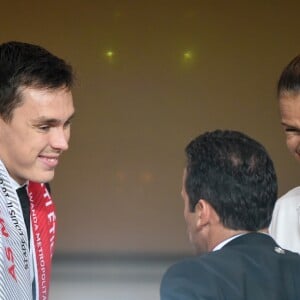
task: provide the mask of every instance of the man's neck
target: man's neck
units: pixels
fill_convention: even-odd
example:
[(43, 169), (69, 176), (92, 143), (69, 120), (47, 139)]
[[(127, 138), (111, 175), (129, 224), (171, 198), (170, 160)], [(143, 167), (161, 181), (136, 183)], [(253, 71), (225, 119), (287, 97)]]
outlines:
[(243, 230), (234, 230), (226, 228), (223, 228), (223, 231), (222, 229), (217, 232), (213, 237), (213, 238), (209, 243), (209, 251), (213, 251), (221, 248), (228, 242), (233, 239), (239, 236), (244, 234), (249, 233), (249, 231)]

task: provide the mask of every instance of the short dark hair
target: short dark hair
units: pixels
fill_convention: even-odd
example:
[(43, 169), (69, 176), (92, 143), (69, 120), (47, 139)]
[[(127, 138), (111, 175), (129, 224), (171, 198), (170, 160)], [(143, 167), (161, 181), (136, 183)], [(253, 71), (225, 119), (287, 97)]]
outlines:
[(286, 93), (300, 93), (300, 55), (298, 55), (290, 61), (290, 62), (283, 70), (278, 81), (277, 88), (277, 96), (280, 97)]
[(3, 120), (7, 121), (11, 120), (14, 109), (22, 103), (21, 90), (19, 89), (29, 87), (45, 89), (55, 89), (62, 88), (71, 89), (74, 79), (72, 67), (63, 60), (59, 58), (40, 46), (21, 42), (12, 41), (0, 45), (0, 115)]
[(217, 131), (207, 132), (199, 136), (189, 143), (186, 148), (187, 163), (185, 187), (190, 203), (190, 210), (194, 211), (196, 205), (200, 199), (205, 199), (215, 210), (219, 216), (222, 223), (225, 227), (237, 230), (241, 230), (256, 231), (268, 227), (270, 223), (273, 209), (277, 196), (277, 179), (273, 163), (264, 147), (259, 143), (241, 132), (228, 130), (215, 130)]

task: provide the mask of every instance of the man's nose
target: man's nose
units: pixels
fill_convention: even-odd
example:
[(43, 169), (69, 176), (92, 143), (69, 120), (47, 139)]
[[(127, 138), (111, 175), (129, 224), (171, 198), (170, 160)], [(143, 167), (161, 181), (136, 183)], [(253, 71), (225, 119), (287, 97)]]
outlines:
[(66, 151), (68, 148), (69, 137), (70, 135), (69, 130), (67, 130), (63, 128), (55, 128), (55, 129), (51, 137), (51, 147), (55, 149), (57, 149), (61, 151)]

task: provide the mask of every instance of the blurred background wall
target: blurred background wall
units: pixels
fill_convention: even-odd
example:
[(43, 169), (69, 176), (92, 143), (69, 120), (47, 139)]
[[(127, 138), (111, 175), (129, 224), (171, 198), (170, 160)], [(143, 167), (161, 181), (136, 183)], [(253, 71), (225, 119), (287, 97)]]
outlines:
[(285, 148), (284, 137), (280, 124), (275, 92), (276, 82), (282, 69), (300, 51), (300, 2), (291, 0), (213, 1), (191, 0), (141, 1), (41, 0), (1, 2), (0, 42), (15, 40), (39, 44), (72, 64), (77, 74), (77, 84), (74, 90), (76, 116), (73, 123), (70, 150), (64, 155), (51, 187), (56, 201), (58, 218), (58, 233), (55, 259), (58, 265), (67, 257), (131, 257), (173, 257), (189, 254), (191, 249), (186, 237), (180, 193), (182, 172), (185, 163), (184, 148), (191, 139), (204, 131), (218, 129), (235, 129), (245, 132), (265, 145), (273, 159), (278, 173), (280, 195), (300, 183), (300, 168)]

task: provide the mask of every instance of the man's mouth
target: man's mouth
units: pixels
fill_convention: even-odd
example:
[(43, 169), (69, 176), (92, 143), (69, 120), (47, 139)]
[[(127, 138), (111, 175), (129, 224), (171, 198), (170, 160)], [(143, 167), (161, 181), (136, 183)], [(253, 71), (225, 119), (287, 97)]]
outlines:
[(51, 168), (55, 168), (57, 166), (58, 162), (58, 156), (47, 156), (39, 155), (39, 158), (42, 162), (44, 164), (48, 167)]

